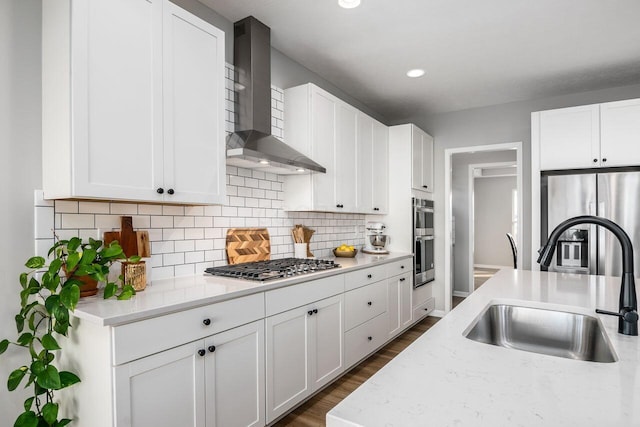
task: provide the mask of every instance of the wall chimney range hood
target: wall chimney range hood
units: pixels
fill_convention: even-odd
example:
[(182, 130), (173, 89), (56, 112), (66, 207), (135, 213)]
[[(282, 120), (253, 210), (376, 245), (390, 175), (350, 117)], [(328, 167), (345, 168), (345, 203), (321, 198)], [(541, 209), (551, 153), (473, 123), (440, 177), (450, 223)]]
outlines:
[(227, 137), (227, 164), (247, 168), (255, 169), (278, 174), (302, 174), (314, 172), (326, 173), (326, 169), (312, 160), (287, 145), (277, 138), (271, 135), (271, 99), (270, 28), (251, 16), (250, 16), (234, 24), (234, 61), (238, 101), (235, 106), (237, 119), (236, 131)]

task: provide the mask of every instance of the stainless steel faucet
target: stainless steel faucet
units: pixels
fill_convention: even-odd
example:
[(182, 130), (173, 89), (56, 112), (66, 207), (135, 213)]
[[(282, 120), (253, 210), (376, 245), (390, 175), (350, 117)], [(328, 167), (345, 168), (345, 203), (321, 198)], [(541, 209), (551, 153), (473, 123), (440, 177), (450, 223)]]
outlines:
[(568, 219), (559, 224), (552, 232), (545, 246), (540, 249), (537, 262), (547, 267), (550, 265), (558, 239), (565, 230), (579, 224), (593, 224), (601, 226), (612, 232), (618, 240), (622, 248), (622, 258), (623, 268), (619, 302), (619, 313), (596, 309), (596, 313), (619, 316), (618, 332), (625, 335), (638, 336), (638, 311), (634, 276), (633, 251), (632, 243), (626, 232), (618, 225), (612, 221), (601, 217), (585, 215)]

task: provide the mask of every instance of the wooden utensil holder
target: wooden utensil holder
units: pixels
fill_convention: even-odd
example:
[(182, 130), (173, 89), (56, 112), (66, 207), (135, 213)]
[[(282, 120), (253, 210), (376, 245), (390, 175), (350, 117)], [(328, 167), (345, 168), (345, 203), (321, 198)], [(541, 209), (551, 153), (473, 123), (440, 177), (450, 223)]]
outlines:
[(123, 284), (132, 286), (136, 292), (145, 290), (146, 285), (147, 281), (146, 274), (146, 265), (145, 261), (141, 261), (136, 263), (126, 262), (122, 262), (122, 268)]

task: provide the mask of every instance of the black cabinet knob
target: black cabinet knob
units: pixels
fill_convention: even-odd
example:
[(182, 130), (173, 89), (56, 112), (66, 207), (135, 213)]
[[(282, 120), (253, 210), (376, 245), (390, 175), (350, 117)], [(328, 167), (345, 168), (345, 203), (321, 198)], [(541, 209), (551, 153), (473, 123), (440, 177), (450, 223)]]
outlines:
[(158, 194), (162, 194), (164, 193), (164, 189), (162, 188), (158, 188), (157, 191)]
[(173, 189), (168, 189), (167, 193), (170, 195), (173, 195), (175, 193)]
[(428, 188), (428, 186), (426, 185), (421, 186), (424, 188)]
[(429, 311), (429, 309), (428, 308), (424, 308), (424, 311)]
[(401, 265), (400, 268), (403, 269), (406, 267), (403, 265)]
[(603, 158), (602, 161), (605, 162), (607, 161), (607, 158)]
[(203, 324), (206, 326), (209, 326), (211, 324), (211, 320), (208, 318), (207, 318), (203, 320)]
[(367, 338), (370, 342), (372, 340), (372, 336), (368, 336)]
[(379, 208), (376, 207), (372, 209), (375, 211), (379, 211)]
[(406, 278), (401, 278), (399, 279), (401, 283), (402, 282), (406, 280)]
[(367, 276), (368, 279), (371, 279), (372, 277), (371, 273), (370, 275), (369, 273)]
[(318, 313), (318, 310), (317, 309), (313, 309), (313, 313), (316, 314)]
[(198, 353), (199, 356), (204, 356), (206, 353), (207, 352), (203, 349), (199, 349), (197, 353)]
[(313, 315), (313, 310), (310, 310), (307, 312), (309, 316)]
[(211, 352), (215, 352), (216, 348), (214, 345), (212, 345), (208, 347), (208, 351)]
[(373, 304), (371, 303), (373, 302), (369, 301), (368, 300), (367, 305), (371, 306)]
[(597, 163), (598, 159), (597, 161), (597, 158), (594, 158), (593, 161), (595, 163)]

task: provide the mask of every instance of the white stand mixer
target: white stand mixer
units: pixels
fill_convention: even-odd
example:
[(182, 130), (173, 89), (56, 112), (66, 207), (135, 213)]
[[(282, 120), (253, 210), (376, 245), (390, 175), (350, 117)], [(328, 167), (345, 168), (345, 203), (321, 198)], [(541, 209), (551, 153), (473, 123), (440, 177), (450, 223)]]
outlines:
[(381, 255), (382, 254), (389, 254), (389, 251), (385, 247), (390, 240), (389, 236), (383, 233), (386, 226), (380, 222), (368, 222), (365, 227), (368, 233), (365, 239), (365, 246), (363, 249), (364, 253)]

